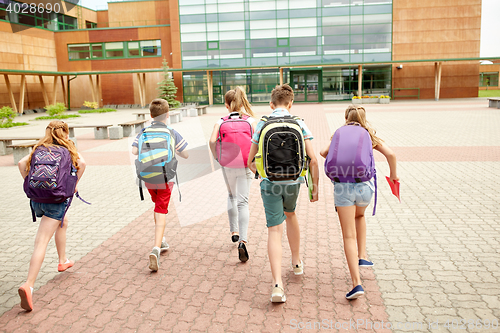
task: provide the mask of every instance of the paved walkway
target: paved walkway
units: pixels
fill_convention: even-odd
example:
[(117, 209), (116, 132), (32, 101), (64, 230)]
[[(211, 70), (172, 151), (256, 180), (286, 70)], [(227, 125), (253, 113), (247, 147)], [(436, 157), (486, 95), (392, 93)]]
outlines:
[[(379, 134), (398, 154), (403, 200), (401, 204), (391, 195), (383, 176), (388, 174), (387, 164), (381, 155), (376, 155), (379, 178), (379, 200), (376, 216), (368, 218), (368, 254), (375, 263), (375, 268), (361, 270), (365, 296), (349, 303), (343, 296), (350, 288), (350, 278), (343, 254), (340, 228), (333, 207), (332, 185), (323, 177), (320, 184), (320, 202), (309, 204), (305, 190), (301, 192), (297, 210), (301, 227), (305, 274), (298, 278), (289, 270), (290, 252), (284, 239), (283, 272), (287, 302), (282, 305), (269, 304), (271, 275), (267, 255), (267, 233), (257, 181), (253, 182), (250, 195), (249, 262), (239, 263), (235, 245), (230, 242), (222, 176), (209, 159), (206, 143), (214, 123), (225, 111), (215, 106), (203, 117), (189, 118), (173, 126), (190, 142), (191, 157), (182, 164), (182, 203), (174, 196), (167, 223), (167, 239), (172, 249), (162, 255), (159, 273), (151, 273), (147, 268), (153, 229), (151, 201), (141, 202), (135, 184), (129, 148), (131, 138), (115, 141), (93, 139), (92, 130), (77, 130), (78, 146), (89, 165), (79, 188), (81, 195), (93, 204), (89, 206), (76, 201), (69, 212), (67, 256), (77, 261), (74, 267), (63, 273), (57, 273), (57, 254), (52, 240), (34, 292), (34, 311), (28, 314), (20, 309), (17, 289), (26, 277), (37, 225), (30, 222), (30, 211), (12, 155), (0, 156), (0, 177), (8, 190), (0, 193), (0, 331), (5, 332), (99, 332), (133, 331), (210, 332), (290, 332), (304, 328), (307, 332), (326, 331), (427, 332), (453, 331), (462, 327), (461, 320), (468, 320), (462, 331), (497, 331), (500, 318), (500, 278), (498, 184), (500, 173), (500, 115), (493, 109), (488, 109), (486, 99), (393, 102), (389, 105), (367, 105), (368, 118)], [(305, 119), (313, 133), (316, 152), (327, 142), (334, 129), (341, 125), (346, 103), (329, 104), (296, 104), (291, 111)], [(134, 119), (133, 110), (121, 110), (112, 114), (87, 115), (69, 123), (115, 123)], [(2, 130), (0, 135), (19, 136), (43, 132), (46, 121), (28, 127)], [(268, 113), (268, 106), (256, 106), (258, 115)], [(496, 321), (497, 329), (486, 330), (486, 324)]]

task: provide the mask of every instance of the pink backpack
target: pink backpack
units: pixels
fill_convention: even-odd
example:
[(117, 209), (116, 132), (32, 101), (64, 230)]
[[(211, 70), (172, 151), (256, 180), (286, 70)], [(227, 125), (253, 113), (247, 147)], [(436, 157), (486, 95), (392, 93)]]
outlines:
[(251, 145), (251, 140), (253, 133), (253, 129), (251, 125), (247, 120), (250, 117), (243, 115), (243, 116), (236, 113), (232, 113), (222, 119), (223, 121), (219, 128), (219, 135), (216, 144), (217, 161), (219, 162), (221, 166), (231, 168), (242, 168), (247, 167), (247, 161)]

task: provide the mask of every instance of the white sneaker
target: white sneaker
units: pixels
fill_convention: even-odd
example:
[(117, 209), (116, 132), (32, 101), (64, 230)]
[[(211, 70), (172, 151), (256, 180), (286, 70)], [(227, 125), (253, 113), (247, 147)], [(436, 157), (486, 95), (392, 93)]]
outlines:
[(286, 297), (283, 288), (278, 286), (278, 284), (277, 283), (273, 289), (272, 288), (271, 302), (276, 303), (281, 303), (286, 302)]
[(165, 237), (163, 237), (161, 244), (160, 250), (162, 251), (160, 252), (163, 252), (169, 249), (169, 245), (166, 241)]
[(300, 264), (294, 266), (293, 264), (292, 267), (295, 275), (302, 275), (304, 272), (304, 265), (302, 259), (300, 263)]
[(155, 272), (158, 271), (159, 267), (159, 262), (160, 250), (158, 247), (154, 247), (152, 251), (149, 256), (149, 269)]

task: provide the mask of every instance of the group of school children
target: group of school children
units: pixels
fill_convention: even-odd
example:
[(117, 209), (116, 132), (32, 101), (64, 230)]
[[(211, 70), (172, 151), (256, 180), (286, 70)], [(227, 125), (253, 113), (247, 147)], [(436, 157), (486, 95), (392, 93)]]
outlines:
[[(291, 253), (291, 268), (296, 276), (304, 274), (304, 264), (300, 251), (300, 226), (295, 210), (301, 184), (308, 183), (310, 202), (318, 201), (319, 166), (312, 144), (313, 136), (304, 121), (290, 113), (294, 99), (293, 89), (285, 83), (272, 90), (270, 105), (273, 112), (257, 121), (243, 89), (239, 86), (225, 94), (225, 105), (230, 113), (215, 124), (210, 140), (210, 149), (215, 159), (219, 162), (228, 191), (227, 208), (232, 242), (238, 243), (238, 258), (245, 263), (250, 257), (247, 249), (249, 217), (248, 200), (252, 178), (259, 178), (268, 231), (268, 253), (272, 276), (271, 302), (286, 302), (281, 270), (283, 222), (286, 221), (286, 231)], [(334, 200), (342, 231), (345, 253), (354, 288), (345, 295), (350, 301), (364, 294), (358, 267), (370, 267), (374, 264), (367, 259), (365, 210), (376, 190), (373, 148), (382, 153), (389, 163), (391, 181), (399, 180), (396, 170), (396, 157), (392, 150), (377, 136), (366, 120), (365, 108), (358, 106), (349, 106), (345, 112), (345, 124), (332, 135), (331, 141), (319, 154), (326, 159), (325, 172), (334, 184)], [(30, 200), (33, 217), (41, 217), (26, 282), (18, 289), (22, 309), (33, 311), (33, 287), (43, 261), (48, 243), (54, 233), (59, 262), (58, 271), (63, 272), (75, 264), (67, 258), (65, 251), (68, 220), (65, 215), (75, 192), (78, 197), (77, 185), (87, 165), (69, 137), (69, 126), (61, 121), (53, 121), (47, 126), (45, 136), (35, 146), (31, 154), (17, 164), (24, 180), (24, 189)], [(155, 204), (154, 213), (155, 231), (154, 246), (149, 256), (149, 270), (158, 272), (160, 253), (169, 248), (164, 236), (168, 207), (176, 173), (177, 163), (176, 156), (188, 159), (187, 142), (176, 130), (167, 125), (169, 106), (164, 99), (155, 99), (150, 104), (152, 123), (138, 134), (132, 145), (132, 153), (137, 156), (136, 165), (141, 191), (143, 182)], [(355, 172), (349, 172), (351, 166)]]

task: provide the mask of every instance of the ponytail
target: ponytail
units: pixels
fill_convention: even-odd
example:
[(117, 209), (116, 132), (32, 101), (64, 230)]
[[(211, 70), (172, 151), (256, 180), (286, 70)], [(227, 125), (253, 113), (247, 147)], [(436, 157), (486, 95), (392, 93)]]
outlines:
[(346, 125), (352, 122), (358, 123), (369, 132), (372, 142), (372, 147), (379, 145), (383, 140), (376, 136), (376, 131), (374, 130), (366, 119), (366, 110), (361, 106), (357, 106), (351, 105), (345, 110), (345, 115)]
[(237, 112), (241, 115), (246, 115), (251, 117), (255, 117), (255, 116), (251, 108), (251, 104), (248, 101), (246, 94), (244, 90), (241, 86), (238, 86), (233, 90), (228, 91), (225, 96), (225, 101), (229, 106), (229, 110), (232, 112)]

